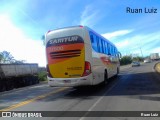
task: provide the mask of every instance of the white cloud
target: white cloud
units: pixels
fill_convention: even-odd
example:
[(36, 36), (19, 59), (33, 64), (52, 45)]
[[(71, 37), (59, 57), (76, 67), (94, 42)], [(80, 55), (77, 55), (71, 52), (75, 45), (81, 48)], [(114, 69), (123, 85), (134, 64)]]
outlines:
[(96, 25), (96, 22), (100, 19), (100, 15), (98, 15), (99, 11), (94, 8), (93, 6), (89, 5), (88, 6), (87, 5), (81, 15), (81, 17), (80, 24), (83, 25), (90, 26), (90, 27), (94, 25), (95, 23)]
[(26, 62), (31, 63), (39, 63), (40, 66), (45, 66), (46, 64), (45, 53), (45, 49), (43, 45), (41, 40), (34, 40), (30, 38), (27, 38), (22, 31), (22, 30), (15, 26), (10, 20), (8, 16), (4, 15), (0, 15), (0, 33), (0, 52), (4, 51), (5, 50), (9, 52), (13, 55), (15, 59), (20, 60), (26, 60)]
[(118, 30), (120, 31), (116, 31), (109, 33), (102, 34), (102, 36), (103, 36), (108, 39), (115, 38), (116, 37), (125, 35), (132, 32), (134, 30)]
[(129, 42), (130, 41), (127, 40), (123, 41), (115, 43), (118, 48), (122, 48), (127, 46), (128, 44), (129, 46)]

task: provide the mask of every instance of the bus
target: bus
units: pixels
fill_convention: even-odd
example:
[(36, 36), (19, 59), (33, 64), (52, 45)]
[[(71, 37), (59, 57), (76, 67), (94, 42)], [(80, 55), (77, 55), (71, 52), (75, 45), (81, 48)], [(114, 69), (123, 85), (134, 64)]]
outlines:
[(78, 25), (80, 26), (75, 26), (57, 29), (55, 30), (49, 31), (45, 35), (46, 56), (47, 62), (47, 77), (49, 86), (70, 86), (74, 87), (90, 85), (96, 85), (102, 83), (102, 84), (106, 84), (109, 78), (114, 77), (112, 76), (118, 75), (120, 68), (120, 61), (119, 63), (120, 54), (114, 44), (97, 33), (88, 27), (86, 26)]

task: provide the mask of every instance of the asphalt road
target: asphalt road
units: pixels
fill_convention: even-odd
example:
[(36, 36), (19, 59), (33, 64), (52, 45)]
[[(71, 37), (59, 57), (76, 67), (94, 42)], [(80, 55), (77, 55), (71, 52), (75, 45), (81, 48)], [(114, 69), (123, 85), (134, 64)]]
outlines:
[[(88, 87), (81, 89), (70, 88), (54, 87), (50, 87), (45, 83), (37, 85), (0, 93), (0, 110), (3, 111), (64, 111), (59, 114), (65, 116), (66, 111), (76, 111), (69, 113), (74, 116), (79, 113), (77, 111), (83, 111), (79, 117), (58, 117), (38, 118), (27, 118), (25, 119), (36, 120), (34, 119), (41, 120), (45, 119), (48, 120), (59, 120), (63, 119), (74, 120), (98, 120), (96, 119), (105, 120), (153, 120), (160, 120), (160, 112), (157, 117), (135, 117), (127, 116), (128, 113), (123, 111), (130, 111), (132, 115), (134, 111), (149, 111), (147, 114), (151, 113), (150, 111), (160, 111), (160, 78), (158, 74), (154, 72), (154, 69), (153, 69), (155, 62), (147, 63), (143, 64), (139, 67), (130, 67), (132, 66), (123, 67), (118, 77), (110, 79), (110, 82), (105, 87), (99, 86), (92, 88)], [(114, 113), (119, 114), (118, 117), (98, 117), (101, 116), (106, 116), (110, 114), (103, 111), (122, 111), (122, 113)], [(100, 111), (98, 112), (92, 113), (93, 117), (86, 117), (90, 111)], [(22, 118), (2, 118), (5, 119), (17, 120)], [(52, 115), (55, 113), (49, 113), (48, 114)], [(124, 115), (125, 117), (121, 117)], [(113, 114), (114, 112), (110, 113)]]

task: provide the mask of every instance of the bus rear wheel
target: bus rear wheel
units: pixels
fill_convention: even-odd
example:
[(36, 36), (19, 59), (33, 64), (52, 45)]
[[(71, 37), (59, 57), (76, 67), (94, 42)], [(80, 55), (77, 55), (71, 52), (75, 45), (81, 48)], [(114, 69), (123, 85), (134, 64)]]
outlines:
[(105, 69), (104, 75), (104, 79), (102, 83), (102, 85), (104, 85), (105, 86), (108, 82), (108, 75), (106, 70)]
[(115, 77), (117, 77), (119, 73), (119, 68), (117, 66), (117, 71)]

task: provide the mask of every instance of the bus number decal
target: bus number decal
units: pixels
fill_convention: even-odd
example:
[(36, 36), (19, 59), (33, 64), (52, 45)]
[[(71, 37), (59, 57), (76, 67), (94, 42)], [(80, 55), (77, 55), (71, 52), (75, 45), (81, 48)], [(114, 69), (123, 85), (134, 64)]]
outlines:
[(57, 47), (51, 47), (49, 48), (49, 52), (62, 51), (64, 49), (63, 46), (59, 46)]

